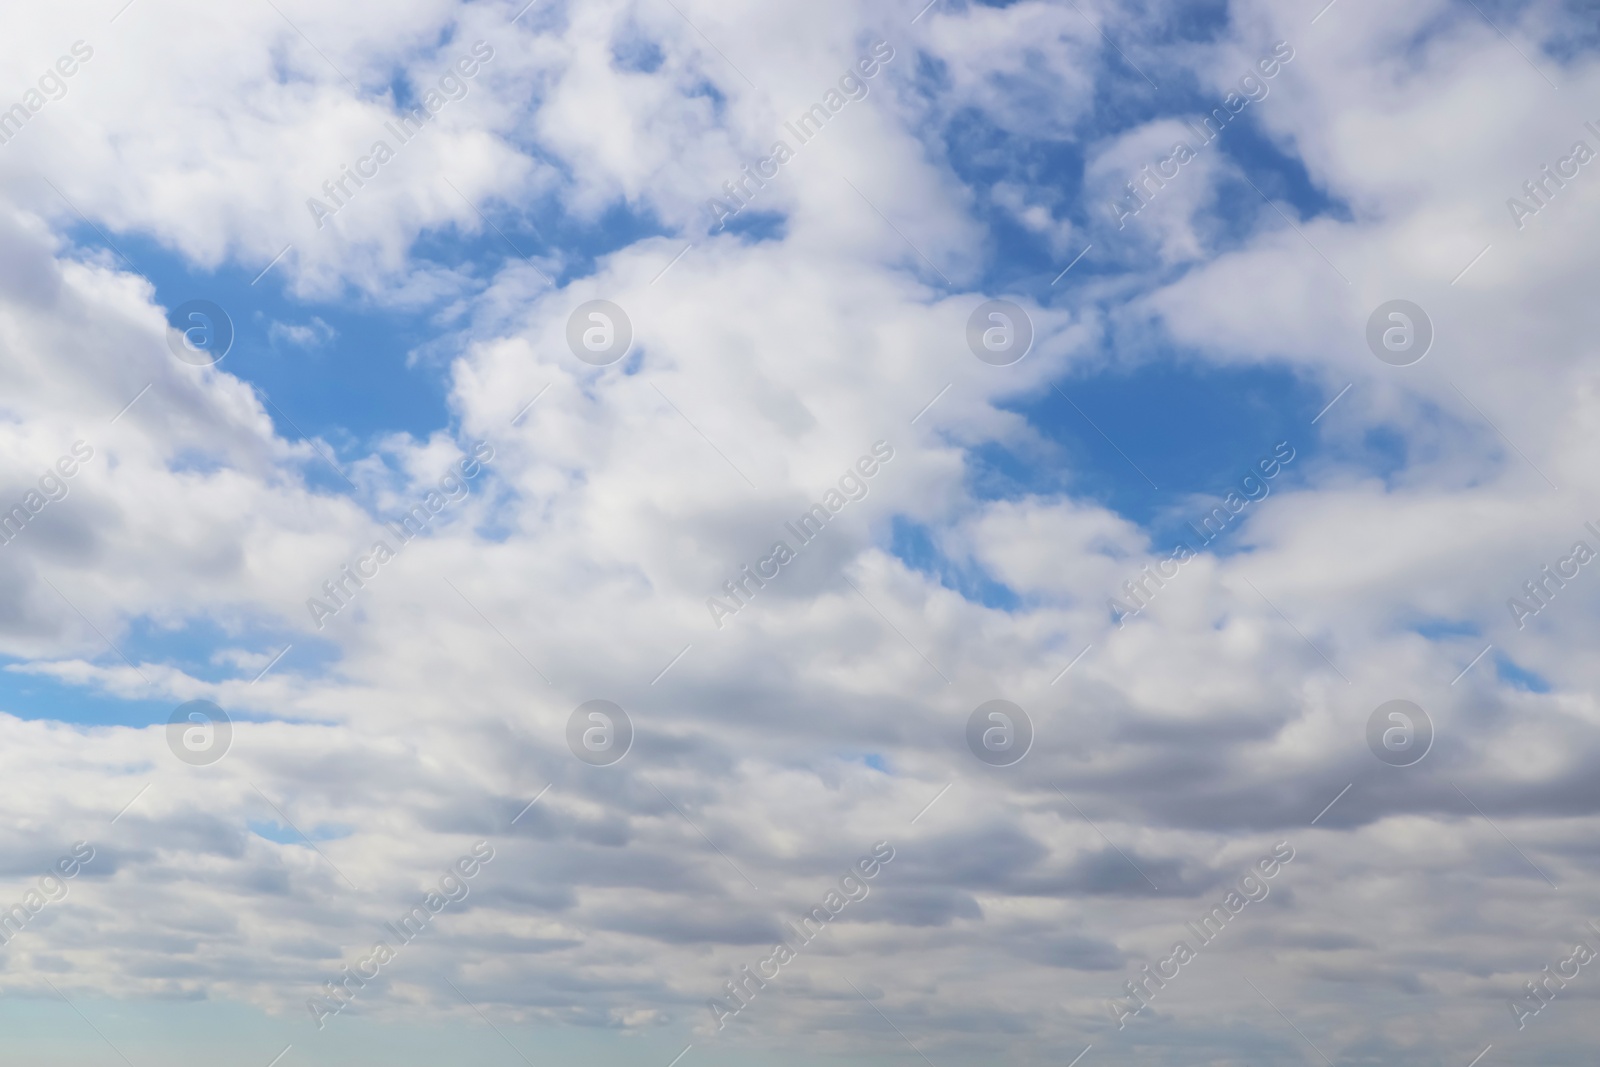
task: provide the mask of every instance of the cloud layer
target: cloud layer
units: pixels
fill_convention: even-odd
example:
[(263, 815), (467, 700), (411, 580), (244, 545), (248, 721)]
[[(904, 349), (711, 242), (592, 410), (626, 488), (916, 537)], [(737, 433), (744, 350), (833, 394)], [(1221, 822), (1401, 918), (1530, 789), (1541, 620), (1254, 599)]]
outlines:
[[(19, 18), (0, 53), (26, 115), (0, 149), (0, 504), (23, 508), (0, 552), (10, 893), (21, 901), (59, 857), (86, 841), (94, 856), (6, 945), (0, 988), (21, 996), (233, 1001), (276, 1019), (313, 1060), (337, 984), (386, 940), (397, 950), (325, 1028), (354, 1019), (481, 1019), (636, 1036), (776, 1062), (804, 1035), (806, 1056), (923, 1057), (938, 1063), (1577, 1060), (1588, 969), (1530, 1016), (1526, 982), (1594, 943), (1597, 584), (1575, 545), (1599, 551), (1592, 166), (1545, 177), (1586, 142), (1600, 71), (1560, 7), (57, 4)], [(1093, 474), (1035, 412), (1083, 383), (1178, 371), (1287, 377), (1313, 397), (1270, 492), (1159, 490), (1141, 515), (1085, 488)], [(229, 298), (235, 322), (262, 315), (274, 345), (359, 361), (373, 355), (330, 309), (422, 317), (413, 359), (443, 358), (449, 421), (428, 433), (311, 434), (259, 386), (262, 354), (245, 344), (212, 367), (175, 360), (166, 292), (286, 293), (295, 310)], [(1141, 494), (1192, 446), (1127, 437), (1128, 422), (1063, 408), (1095, 448), (1110, 442), (1106, 474)], [(998, 697), (1027, 712), (1034, 740), (1009, 767), (983, 763), (965, 740), (974, 708)], [(1396, 367), (1367, 349), (1368, 318), (1387, 300), (1420, 305), (1435, 334), (1419, 362)], [(1009, 366), (975, 358), (968, 318), (988, 299), (1026, 310), (1034, 342)], [(1395, 698), (1431, 721), (1431, 751), (1395, 767), (1368, 747), (1373, 710)], [(569, 742), (574, 708), (611, 700), (627, 712), (632, 748), (604, 767)], [(166, 714), (214, 700), (233, 720), (220, 761), (179, 759)], [(414, 908), (477, 841), (494, 850), (414, 943), (383, 924)], [(623, 310), (631, 348), (615, 363), (579, 358), (574, 310), (603, 299)], [(1202, 948), (1198, 924), (1275, 847), (1292, 859)], [(820, 906), (828, 922), (762, 985), (741, 970)], [(723, 226), (709, 205), (784, 141), (792, 155)], [(1176, 563), (1172, 530), (1215, 509), (1232, 525)], [(834, 909), (824, 902), (880, 842), (895, 858)], [(1244, 73), (1291, 52), (1257, 98), (1234, 106)], [(892, 54), (853, 100), (836, 91), (863, 56)], [(1215, 107), (1240, 117), (1203, 146), (1194, 130)], [(1195, 152), (1172, 177), (1141, 176), (1185, 141)], [(828, 121), (802, 142), (787, 125), (817, 103)], [(1249, 470), (1278, 440), (1250, 440), (1227, 470)]]

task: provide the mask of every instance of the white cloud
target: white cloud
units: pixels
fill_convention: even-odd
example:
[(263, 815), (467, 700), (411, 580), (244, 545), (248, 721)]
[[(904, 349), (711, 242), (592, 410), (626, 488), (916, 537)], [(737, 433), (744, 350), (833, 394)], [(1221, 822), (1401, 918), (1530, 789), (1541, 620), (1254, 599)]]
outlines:
[[(1504, 1006), (1574, 932), (1594, 864), (1592, 575), (1578, 577), (1525, 632), (1503, 603), (1593, 520), (1594, 364), (1586, 289), (1595, 200), (1580, 179), (1519, 233), (1502, 202), (1582, 131), (1556, 100), (1583, 98), (1593, 63), (1540, 60), (1560, 98), (1488, 27), (1438, 8), (1326, 13), (1315, 25), (1245, 4), (1218, 45), (1188, 45), (1186, 62), (1219, 92), (1277, 31), (1298, 53), (1250, 115), (1349, 216), (1214, 201), (1240, 163), (1213, 149), (1136, 220), (1156, 255), (1033, 314), (1035, 352), (1004, 370), (973, 360), (963, 334), (985, 273), (976, 199), (928, 126), (970, 108), (1011, 135), (1087, 143), (1084, 213), (1172, 143), (1172, 114), (1108, 135), (1084, 125), (1105, 82), (1098, 35), (1075, 13), (1033, 4), (897, 13), (607, 5), (517, 13), (509, 5), (295, 8), (228, 13), (142, 2), (96, 31), (94, 60), (0, 152), (6, 255), (0, 266), (0, 486), (11, 500), (77, 439), (95, 449), (71, 488), (0, 550), (0, 641), (16, 683), (165, 706), (204, 696), (235, 715), (233, 751), (212, 768), (177, 762), (160, 727), (77, 727), (0, 715), (0, 761), (14, 815), (3, 841), (19, 884), (80, 838), (98, 849), (65, 903), (14, 939), (2, 985), (149, 1000), (203, 996), (269, 1008), (317, 1042), (304, 1003), (476, 839), (497, 849), (466, 901), (357, 1000), (354, 1015), (437, 1019), (456, 1005), (446, 973), (493, 1017), (676, 1035), (712, 1047), (902, 1054), (851, 981), (938, 1063), (1044, 1059), (1088, 1045), (1117, 1062), (1279, 1057), (1298, 1040), (1243, 981), (1251, 977), (1327, 1052), (1408, 1061), (1581, 1039), (1581, 989), (1518, 1036)], [(1140, 617), (1117, 629), (1104, 602), (1167, 547), (1106, 507), (1066, 494), (982, 500), (972, 482), (986, 445), (1041, 453), (1038, 430), (1009, 407), (1146, 330), (1215, 365), (1285, 366), (1345, 396), (1312, 431), (1328, 447), (1240, 521), (1236, 554), (1192, 560)], [(384, 436), (333, 491), (313, 444), (286, 440), (245, 380), (171, 358), (151, 284), (77, 228), (77, 209), (110, 236), (154, 239), (198, 267), (280, 265), (294, 292), (451, 308), (450, 430)], [(706, 199), (876, 39), (893, 41), (896, 59), (762, 193), (788, 226), (768, 241), (704, 233)], [(1123, 1034), (1104, 1008), (1265, 847), (1287, 838), (1301, 851), (1270, 899)], [(425, 86), (477, 39), (494, 41), (495, 59), (319, 235), (303, 204), (395, 116), (391, 82)], [(707, 1033), (706, 1001), (879, 839), (898, 850), (878, 881), (727, 1032)], [(518, 257), (480, 284), (462, 266), (417, 261), (416, 242), (458, 229), (491, 239), (501, 208), (589, 227), (619, 205), (663, 230), (583, 250), (553, 232), (532, 266)], [(800, 557), (719, 631), (704, 603), (879, 439), (896, 455)], [(317, 631), (304, 604), (482, 438), (495, 448), (484, 473)], [(970, 601), (886, 551), (896, 517), (928, 526), (945, 556), (1002, 582), (1021, 602), (1009, 611)], [(972, 708), (998, 695), (1024, 705), (1039, 730), (1029, 759), (1002, 773), (973, 761), (961, 738)], [(1396, 295), (1422, 302), (1438, 327), (1434, 350), (1415, 368), (1389, 368), (1364, 351), (1366, 315)], [(1434, 715), (1437, 750), (1404, 772), (1375, 763), (1362, 740), (1370, 710), (1402, 695)], [(627, 760), (593, 769), (566, 751), (567, 715), (596, 695), (627, 707), (638, 732)], [(595, 369), (566, 350), (567, 316), (592, 297), (618, 302), (636, 330), (630, 360)], [(1060, 256), (1077, 244), (1065, 199), (1013, 173), (987, 193)], [(0, 46), (7, 68), (33, 72), (89, 30), (52, 7)], [(1487, 643), (1550, 683), (1543, 693), (1494, 676), (1495, 654), (1451, 682)], [(619, 69), (612, 45), (628, 33), (660, 44), (657, 70)], [(269, 327), (283, 344), (326, 344), (334, 330), (312, 315)], [(286, 821), (319, 837), (319, 851), (249, 832)], [(219, 631), (221, 652), (167, 651), (189, 628)], [(1358, 447), (1386, 433), (1395, 469), (1374, 470)]]

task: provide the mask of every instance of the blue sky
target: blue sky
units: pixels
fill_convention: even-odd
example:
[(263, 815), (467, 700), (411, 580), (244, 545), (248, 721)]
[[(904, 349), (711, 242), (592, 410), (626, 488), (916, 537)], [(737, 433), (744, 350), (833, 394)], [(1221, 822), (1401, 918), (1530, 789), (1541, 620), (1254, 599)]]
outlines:
[[(1590, 531), (1597, 396), (1590, 250), (1600, 221), (1582, 169), (1520, 230), (1504, 200), (1588, 131), (1569, 109), (1600, 77), (1580, 13), (1555, 5), (995, 4), (766, 6), (699, 2), (276, 4), (225, 12), (186, 0), (141, 0), (117, 12), (63, 4), (29, 13), (0, 48), (27, 122), (0, 150), (0, 501), (19, 528), (0, 552), (0, 713), (10, 901), (80, 841), (97, 854), (2, 950), (0, 1020), (30, 1063), (250, 1063), (961, 1064), (1576, 1061), (1587, 1040), (1581, 988), (1518, 1022), (1518, 990), (1599, 917), (1592, 567), (1547, 577)], [(1252, 862), (1282, 841), (1299, 851), (1274, 888), (1124, 1027), (1114, 1005)], [(723, 230), (708, 204), (864, 55), (893, 45), (864, 99), (840, 105)], [(427, 932), (320, 1031), (332, 981), (480, 846), (495, 853)], [(1265, 494), (1124, 618), (1129, 586), (1277, 457)], [(319, 230), (306, 202), (414, 107), (437, 114)], [(162, 325), (195, 299), (223, 307), (236, 337), (214, 368), (175, 358)], [(1026, 359), (1001, 368), (968, 346), (968, 317), (995, 298), (1024, 307), (1035, 337)], [(815, 907), (829, 922), (724, 1029), (714, 1005)], [(1369, 319), (1400, 298), (1430, 318), (1434, 348), (1407, 367), (1369, 346)], [(1395, 698), (1422, 707), (1439, 742), (1420, 763), (1398, 767), (1369, 718)], [(633, 347), (609, 365), (574, 348), (598, 305), (627, 315)], [(1131, 218), (1113, 206), (1182, 137), (1196, 151)], [(1026, 716), (1027, 755), (997, 760), (975, 708)], [(1188, 127), (1292, 48), (1210, 145)], [(193, 699), (222, 706), (232, 727), (197, 740), (167, 720)], [(767, 547), (813, 502), (828, 522), (791, 563)], [(621, 760), (598, 759), (619, 725), (580, 718), (596, 699), (622, 709), (635, 742)], [(859, 502), (829, 503), (876, 441), (893, 442)], [(877, 848), (895, 851), (845, 911), (825, 903)], [(478, 45), (494, 48), (457, 100), (429, 94)], [(60, 501), (43, 476), (79, 440), (94, 446)], [(1525, 628), (1507, 606), (1534, 581), (1555, 587)], [(380, 524), (419, 507), (429, 532), (403, 544)], [(94, 46), (58, 91), (48, 72), (77, 40)]]

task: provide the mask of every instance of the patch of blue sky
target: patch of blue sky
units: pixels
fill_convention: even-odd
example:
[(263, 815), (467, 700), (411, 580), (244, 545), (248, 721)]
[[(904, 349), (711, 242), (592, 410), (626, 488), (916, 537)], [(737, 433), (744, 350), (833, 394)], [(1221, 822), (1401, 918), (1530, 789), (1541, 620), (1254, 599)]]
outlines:
[(1340, 455), (1358, 451), (1360, 467), (1365, 474), (1382, 479), (1389, 488), (1395, 487), (1401, 474), (1412, 460), (1415, 450), (1413, 441), (1397, 427), (1385, 423), (1364, 428), (1358, 444), (1344, 448)]
[[(436, 318), (448, 294), (431, 304), (396, 307), (350, 291), (325, 300), (300, 301), (285, 291), (282, 262), (258, 278), (262, 265), (226, 262), (212, 271), (198, 267), (179, 254), (135, 233), (110, 236), (130, 264), (154, 284), (158, 303), (170, 310), (191, 299), (207, 299), (223, 307), (234, 325), (234, 344), (218, 367), (251, 384), (270, 401), (268, 410), (279, 433), (288, 439), (322, 438), (342, 455), (366, 455), (375, 439), (399, 430), (420, 437), (450, 426), (448, 361), (455, 355), (453, 326)], [(424, 233), (411, 248), (414, 268), (441, 267), (458, 273), (480, 286), (509, 260), (540, 255), (554, 247), (565, 267), (558, 284), (594, 271), (599, 257), (664, 231), (651, 216), (618, 202), (591, 221), (569, 217), (551, 201), (521, 209), (494, 202), (480, 206), (493, 224), (470, 232), (451, 226)], [(334, 472), (312, 463), (305, 471), (312, 483), (334, 492), (349, 492), (349, 486)], [(105, 241), (95, 229), (81, 225), (70, 230), (74, 242), (87, 249), (105, 248)]]
[(1498, 677), (1518, 689), (1541, 694), (1550, 692), (1552, 687), (1550, 682), (1537, 673), (1520, 665), (1502, 650), (1497, 648), (1492, 655)]
[[(1045, 237), (1023, 225), (1011, 208), (999, 201), (997, 186), (1025, 189), (1033, 204), (1050, 211), (1052, 219), (1072, 219), (1081, 200), (1083, 161), (1081, 146), (1065, 140), (1015, 138), (995, 128), (986, 115), (972, 109), (963, 109), (950, 118), (942, 132), (947, 161), (974, 196), (973, 215), (987, 227), (986, 266), (979, 284), (984, 291), (1022, 293), (1044, 301), (1061, 271), (1087, 240), (1075, 241), (1071, 251), (1058, 254)], [(1096, 263), (1079, 263), (1086, 275), (1095, 271)]]
[[(208, 271), (143, 236), (118, 233), (111, 238), (155, 288), (157, 302), (170, 311), (189, 300), (206, 299), (224, 308), (234, 327), (233, 345), (218, 367), (251, 384), (272, 401), (267, 410), (285, 438), (320, 437), (339, 448), (360, 451), (375, 438), (398, 430), (423, 435), (448, 424), (446, 366), (408, 358), (418, 338), (431, 335), (428, 310), (380, 306), (369, 300), (345, 294), (336, 300), (301, 302), (285, 293), (275, 273), (284, 269), (281, 262), (252, 286), (263, 265), (251, 269), (229, 262)], [(75, 242), (86, 248), (105, 247), (96, 231), (82, 226), (72, 232)], [(331, 472), (308, 472), (309, 477), (330, 478), (340, 492), (349, 488)]]
[[(1167, 550), (1180, 539), (1199, 549), (1194, 527), (1233, 491), (1242, 497), (1261, 496), (1258, 484), (1244, 481), (1266, 459), (1269, 468), (1285, 442), (1295, 455), (1264, 483), (1270, 496), (1311, 482), (1314, 471), (1335, 466), (1395, 483), (1414, 450), (1399, 429), (1380, 424), (1353, 435), (1325, 434), (1311, 423), (1333, 396), (1282, 366), (1211, 366), (1164, 350), (1158, 358), (1063, 381), (1003, 406), (1026, 418), (1035, 435), (1016, 444), (987, 443), (968, 449), (968, 489), (979, 500), (1016, 499), (1032, 495), (1087, 497), (1142, 527), (1156, 549)], [(905, 562), (980, 603), (1010, 608), (1011, 594), (985, 576), (960, 573), (961, 567), (941, 557), (927, 537), (913, 537), (908, 528), (896, 530), (891, 550)], [(1221, 557), (1247, 550), (1251, 541), (1238, 533), (1251, 516), (1250, 504), (1204, 549)], [(1348, 393), (1340, 403), (1360, 403)]]
[(1284, 476), (1315, 452), (1320, 442), (1310, 422), (1325, 401), (1321, 392), (1286, 369), (1266, 367), (1216, 367), (1184, 359), (1169, 351), (1164, 357), (1068, 380), (1005, 405), (1027, 419), (1038, 435), (1029, 454), (993, 446), (972, 452), (973, 491), (983, 498), (1010, 498), (1032, 493), (1086, 496), (1156, 533), (1176, 522), (1197, 497), (1222, 498), (1263, 458), (1270, 457), (1277, 442), (1289, 441), (1296, 458), (1271, 481), (1274, 490), (1284, 483)]
[[(1567, 18), (1558, 30), (1538, 43), (1551, 62), (1569, 63), (1600, 52), (1600, 25), (1595, 21), (1592, 0), (1562, 0), (1560, 6)], [(1490, 11), (1503, 6), (1514, 25), (1525, 7), (1521, 0), (1514, 3), (1497, 4), (1485, 3), (1485, 9)]]
[(280, 824), (271, 820), (247, 820), (247, 828), (258, 836), (278, 844), (311, 847), (311, 842), (337, 840), (352, 836), (353, 828), (339, 825), (319, 824), (306, 828), (304, 837), (295, 827)]
[(727, 101), (727, 97), (711, 81), (702, 79), (689, 89), (685, 95), (691, 98), (701, 97), (711, 102), (714, 116), (720, 119), (724, 117)]
[(631, 24), (626, 31), (614, 37), (611, 46), (612, 60), (619, 69), (646, 74), (654, 73), (659, 69), (664, 59), (664, 54), (658, 43), (644, 34), (636, 24)]
[(1151, 18), (1139, 28), (1140, 36), (1147, 41), (1166, 44), (1184, 42), (1198, 44), (1214, 42), (1225, 37), (1230, 25), (1228, 0), (1186, 0), (1185, 3), (1145, 9), (1150, 12)]
[(17, 670), (19, 663), (14, 661), (0, 668), (0, 712), (25, 720), (49, 720), (85, 726), (116, 726), (143, 727), (166, 722), (179, 702), (165, 698), (153, 699), (126, 698), (105, 693), (96, 686), (86, 686), (64, 682), (53, 676)]
[[(1273, 99), (1270, 95), (1234, 119), (1211, 144), (1229, 158), (1267, 198), (1291, 205), (1300, 220), (1326, 216), (1341, 222), (1351, 222), (1354, 218), (1350, 205), (1316, 184), (1301, 159), (1285, 152), (1281, 146), (1263, 132), (1252, 109), (1270, 107)], [(1256, 204), (1266, 207), (1258, 193), (1246, 186)], [(1295, 69), (1292, 64), (1279, 73), (1278, 78), (1289, 77)]]
[[(1290, 441), (1299, 465), (1272, 488), (1299, 481), (1308, 458), (1323, 446), (1323, 436), (1310, 423), (1331, 397), (1322, 385), (1302, 380), (1287, 366), (1222, 367), (1174, 347), (1159, 332), (1135, 326), (1114, 328), (1110, 343), (1119, 365), (1059, 385), (1073, 400), (1069, 403), (1054, 389), (1008, 404), (1037, 431), (1041, 440), (1017, 447), (985, 446), (971, 452), (972, 488), (983, 499), (1065, 491), (1091, 497), (1143, 526), (1162, 542), (1182, 526), (1199, 498), (1221, 499), (1277, 441)], [(1149, 254), (1134, 230), (1120, 248), (1105, 205), (1086, 204), (1082, 195), (1082, 154), (1077, 142), (1018, 136), (967, 112), (950, 117), (942, 132), (952, 165), (975, 191), (1008, 181), (1079, 229), (1082, 246), (1099, 242), (1064, 285), (1052, 284), (1081, 247), (1076, 238), (1061, 252), (980, 191), (978, 215), (988, 220), (991, 255), (982, 284), (986, 291), (1021, 293), (1042, 301), (1072, 301), (1083, 280), (1123, 273), (1136, 285), (1168, 280), (1187, 266), (1140, 280)], [(1304, 165), (1259, 130), (1254, 116), (1271, 103), (1271, 94), (1232, 120), (1204, 151), (1221, 152), (1249, 181), (1225, 176), (1196, 220), (1212, 253), (1243, 245), (1261, 229), (1287, 225), (1263, 193), (1300, 225), (1316, 216), (1350, 219), (1349, 208), (1313, 184)], [(1142, 92), (1090, 111), (1080, 132), (1085, 142), (1165, 115), (1181, 117), (1204, 113), (1223, 99), (1186, 75), (1170, 72), (1159, 95)], [(1337, 458), (1389, 476), (1405, 465), (1406, 441), (1390, 428), (1376, 427), (1354, 444), (1340, 439)], [(920, 73), (932, 91), (943, 75), (932, 61)], [(1203, 36), (1211, 31), (1203, 18), (1184, 32)], [(1343, 285), (1330, 268), (1329, 287)], [(1291, 63), (1277, 77), (1293, 76)]]
[[(974, 195), (976, 216), (989, 224), (989, 250), (980, 285), (985, 291), (1023, 293), (1044, 300), (1058, 295), (1051, 284), (1082, 247), (1096, 241), (1099, 254), (1077, 265), (1081, 278), (1109, 268), (1150, 270), (1153, 253), (1135, 223), (1118, 230), (1110, 200), (1083, 196), (1084, 149), (1161, 118), (1198, 119), (1223, 104), (1227, 92), (1200, 85), (1189, 71), (1162, 68), (1156, 91), (1115, 50), (1109, 50), (1095, 84), (1095, 99), (1072, 130), (1044, 129), (1036, 136), (997, 124), (991, 116), (970, 108), (930, 116), (920, 135), (941, 153)], [(1262, 195), (1286, 205), (1298, 224), (1321, 215), (1348, 221), (1351, 209), (1315, 185), (1303, 163), (1261, 132), (1257, 119), (1273, 102), (1271, 89), (1297, 73), (1292, 60), (1265, 84), (1268, 95), (1245, 106), (1208, 145), (1193, 133), (1184, 138), (1197, 153), (1221, 153), (1237, 171), (1221, 178), (1195, 219), (1196, 227), (1213, 253), (1242, 245), (1262, 228), (1285, 225)], [(996, 186), (1024, 189), (1030, 205), (1044, 206), (1057, 224), (1071, 223), (1074, 237), (1068, 248), (1050, 246), (1060, 238), (1025, 227), (995, 199)], [(932, 102), (950, 88), (942, 62), (921, 54), (916, 67), (916, 86)], [(1188, 15), (1187, 37), (1205, 39), (1221, 26), (1220, 19)], [(1200, 180), (1181, 170), (1175, 182)], [(1030, 87), (1017, 87), (1018, 104)]]
[(265, 666), (239, 665), (230, 654), (235, 651), (269, 659), (291, 645), (290, 651), (272, 667), (272, 672), (321, 673), (339, 659), (338, 645), (312, 634), (275, 630), (264, 631), (248, 626), (224, 627), (205, 617), (186, 617), (180, 627), (161, 625), (144, 618), (134, 619), (116, 639), (118, 649), (136, 663), (147, 662), (163, 663), (180, 669), (192, 677), (211, 682), (254, 679)]
[[(672, 233), (646, 207), (613, 200), (594, 218), (584, 218), (567, 211), (554, 196), (546, 196), (521, 204), (500, 199), (491, 199), (474, 205), (483, 218), (464, 229), (453, 225), (422, 233), (410, 250), (415, 261), (437, 263), (486, 281), (501, 270), (508, 261), (531, 259), (559, 286), (566, 287), (572, 280), (596, 273), (600, 258), (646, 239)], [(554, 264), (544, 261), (553, 256)]]
[(720, 230), (712, 229), (713, 236), (722, 231), (737, 236), (743, 244), (755, 244), (763, 241), (782, 240), (788, 233), (788, 219), (785, 214), (775, 211), (744, 210), (726, 219)]
[[(1301, 231), (1314, 218), (1325, 217), (1348, 223), (1352, 217), (1350, 206), (1314, 184), (1302, 161), (1283, 152), (1276, 143), (1261, 133), (1251, 110), (1236, 117), (1207, 144), (1193, 130), (1181, 139), (1198, 154), (1214, 153), (1230, 165), (1216, 170), (1214, 182), (1188, 219), (1205, 253), (1199, 263), (1251, 244), (1261, 233), (1293, 227)], [(1144, 212), (1173, 194), (1166, 187), (1207, 180), (1189, 163), (1158, 188), (1147, 178), (1139, 190), (1153, 206), (1143, 209), (1124, 188), (1087, 206), (1085, 226), (1096, 247), (1084, 264), (1091, 272), (1115, 269), (1146, 272), (1145, 284), (1151, 286), (1174, 281), (1197, 263), (1162, 264), (1157, 258), (1156, 231)], [(1302, 240), (1303, 254), (1332, 294), (1346, 285), (1336, 264), (1326, 261), (1313, 245)], [(1153, 169), (1166, 156), (1164, 151), (1152, 151), (1147, 161)], [(1125, 176), (1130, 181), (1141, 176), (1135, 166)], [(1270, 97), (1252, 108), (1271, 104)]]
[(973, 561), (951, 559), (939, 546), (934, 532), (926, 526), (897, 515), (892, 521), (889, 551), (908, 566), (937, 580), (943, 586), (960, 594), (966, 599), (986, 606), (1009, 611), (1020, 606), (1021, 601), (1015, 592), (987, 573)]
[[(141, 617), (111, 637), (116, 646), (85, 650), (81, 658), (102, 668), (124, 669), (123, 655), (136, 664), (163, 664), (205, 682), (251, 681), (267, 673), (324, 674), (339, 658), (338, 646), (325, 639), (307, 634), (245, 630), (235, 633), (206, 618), (190, 618), (180, 627), (162, 626)], [(165, 722), (179, 702), (165, 696), (117, 695), (97, 681), (75, 682), (31, 670), (25, 661), (12, 659), (0, 671), (0, 710), (24, 719), (48, 719), (86, 725), (145, 726)], [(225, 708), (238, 719), (259, 718), (247, 709)]]
[[(410, 67), (397, 66), (392, 72), (387, 88), (396, 110), (404, 114), (424, 105), (422, 98), (428, 90), (436, 88), (440, 76), (456, 73), (452, 68), (456, 60), (471, 56), (472, 40), (463, 40), (455, 35), (456, 25), (446, 25), (435, 33), (431, 42), (425, 46), (419, 45), (407, 59)], [(477, 78), (476, 73), (472, 79), (465, 79), (470, 96)]]
[(1431, 641), (1441, 641), (1456, 637), (1478, 636), (1482, 633), (1479, 624), (1469, 620), (1435, 619), (1421, 620), (1412, 624), (1410, 629)]

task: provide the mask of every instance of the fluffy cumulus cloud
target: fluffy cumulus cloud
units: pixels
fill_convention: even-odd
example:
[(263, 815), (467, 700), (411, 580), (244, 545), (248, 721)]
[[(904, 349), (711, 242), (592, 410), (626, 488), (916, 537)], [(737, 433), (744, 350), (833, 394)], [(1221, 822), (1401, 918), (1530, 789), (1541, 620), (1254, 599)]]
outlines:
[[(30, 10), (0, 41), (0, 296), (0, 775), (10, 816), (0, 834), (0, 989), (21, 1003), (70, 1002), (106, 1028), (29, 1036), (56, 1063), (103, 1062), (107, 1043), (193, 1063), (203, 1042), (138, 1029), (179, 1003), (239, 1013), (257, 1051), (337, 1063), (349, 1036), (401, 1025), (462, 1035), (486, 1056), (572, 1052), (617, 1064), (664, 1057), (985, 1063), (1381, 1062), (1573, 1061), (1590, 1042), (1600, 947), (1600, 711), (1588, 638), (1600, 606), (1600, 389), (1591, 247), (1600, 229), (1600, 72), (1575, 8), (1526, 5), (1036, 4), (401, 3), (94, 1)], [(1228, 410), (1204, 441), (1148, 411)], [(1004, 367), (981, 335), (1022, 329), (1029, 350)]]

